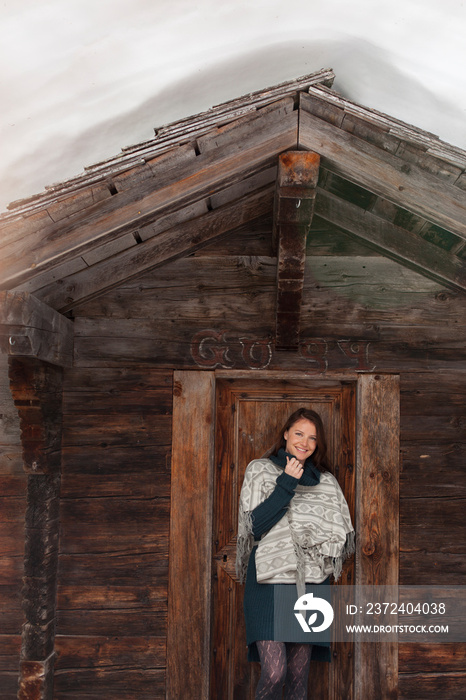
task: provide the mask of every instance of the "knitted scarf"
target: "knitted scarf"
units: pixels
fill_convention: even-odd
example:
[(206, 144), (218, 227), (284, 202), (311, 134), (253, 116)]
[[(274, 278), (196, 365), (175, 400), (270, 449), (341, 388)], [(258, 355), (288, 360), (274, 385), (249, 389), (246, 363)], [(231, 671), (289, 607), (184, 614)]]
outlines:
[[(311, 457), (305, 460), (303, 473), (298, 483), (305, 486), (313, 486), (319, 483), (321, 474), (319, 470), (314, 464)], [(287, 452), (286, 452), (284, 448), (279, 448), (277, 455), (272, 455), (268, 457), (274, 464), (285, 469), (286, 465), (286, 459), (295, 457), (293, 455)]]
[[(354, 532), (347, 504), (340, 487), (334, 476), (328, 472), (315, 474), (318, 470), (314, 466), (312, 470), (306, 468), (306, 479), (320, 480), (312, 486), (299, 482), (284, 517), (262, 536), (256, 552), (256, 573), (258, 583), (296, 583), (299, 596), (305, 592), (305, 583), (321, 583), (330, 573), (338, 580), (345, 559), (354, 551)], [(250, 553), (254, 545), (251, 512), (272, 493), (276, 486), (276, 479), (284, 470), (270, 458), (253, 460), (247, 467), (240, 496), (236, 565), (239, 581), (244, 581)]]

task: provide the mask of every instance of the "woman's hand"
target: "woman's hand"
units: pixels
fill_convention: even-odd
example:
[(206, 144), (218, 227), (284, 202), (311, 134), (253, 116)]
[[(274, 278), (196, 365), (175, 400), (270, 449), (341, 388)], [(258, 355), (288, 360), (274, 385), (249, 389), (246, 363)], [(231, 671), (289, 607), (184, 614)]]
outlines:
[(285, 473), (289, 474), (289, 475), (299, 479), (303, 473), (303, 465), (299, 461), (299, 460), (293, 457), (291, 458), (286, 457), (286, 462)]

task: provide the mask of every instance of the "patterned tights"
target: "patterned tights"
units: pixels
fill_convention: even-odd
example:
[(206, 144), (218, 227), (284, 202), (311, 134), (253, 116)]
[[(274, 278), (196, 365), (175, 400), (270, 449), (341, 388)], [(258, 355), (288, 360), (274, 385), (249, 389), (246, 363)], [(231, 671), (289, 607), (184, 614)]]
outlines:
[(307, 686), (312, 644), (288, 643), (276, 641), (257, 641), (256, 643), (259, 654), (261, 666), (261, 674), (256, 691), (255, 700), (281, 700), (283, 687), (285, 685), (284, 700), (307, 700)]

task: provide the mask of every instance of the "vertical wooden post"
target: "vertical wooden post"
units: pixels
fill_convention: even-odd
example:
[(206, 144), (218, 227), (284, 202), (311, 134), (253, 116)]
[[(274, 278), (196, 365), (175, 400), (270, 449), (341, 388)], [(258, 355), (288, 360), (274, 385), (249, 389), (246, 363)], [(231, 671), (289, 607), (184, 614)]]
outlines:
[(28, 474), (23, 587), (23, 606), (26, 620), (23, 626), (18, 700), (50, 700), (53, 694), (54, 653), (57, 574), (58, 560), (61, 435), (62, 421), (62, 369), (35, 358), (10, 358), (10, 387), (14, 402), (19, 414), (24, 468)]
[(318, 154), (306, 151), (288, 151), (279, 156), (274, 206), (274, 237), (278, 237), (277, 262), (276, 336), (275, 341), (276, 348), (298, 348), (301, 310), (306, 257), (306, 240), (312, 219), (319, 172), (320, 158)]
[(212, 495), (213, 485), (215, 381), (214, 373), (205, 371), (174, 371), (173, 436), (169, 564), (167, 658), (167, 700), (178, 700), (185, 697), (209, 698), (211, 581), (212, 539)]
[[(397, 586), (399, 581), (399, 456), (400, 442), (399, 375), (365, 374), (358, 377), (356, 505), (357, 519), (356, 584), (368, 586)], [(357, 644), (355, 652), (355, 700), (396, 700), (398, 692), (398, 646), (395, 642)]]

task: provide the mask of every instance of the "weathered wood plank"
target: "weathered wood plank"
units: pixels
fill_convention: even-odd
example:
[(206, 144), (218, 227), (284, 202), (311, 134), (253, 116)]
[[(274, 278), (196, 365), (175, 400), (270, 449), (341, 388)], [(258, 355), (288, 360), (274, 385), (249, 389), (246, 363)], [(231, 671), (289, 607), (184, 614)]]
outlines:
[(133, 610), (128, 611), (114, 610), (110, 615), (108, 610), (93, 610), (91, 616), (87, 610), (57, 610), (57, 630), (60, 635), (75, 636), (99, 636), (103, 635), (107, 637), (120, 636), (123, 630), (127, 631), (132, 636), (166, 636), (167, 630), (167, 609), (146, 611), (139, 609), (136, 615)]
[[(154, 191), (152, 186), (145, 196), (139, 192), (136, 201), (134, 192), (128, 191), (122, 192), (87, 210), (85, 216), (70, 217), (68, 225), (59, 224), (51, 225), (48, 229), (28, 238), (27, 252), (24, 245), (12, 245), (10, 254), (5, 250), (5, 261), (8, 266), (8, 272), (2, 283), (9, 288), (21, 284), (35, 275), (84, 253), (97, 245), (101, 245), (146, 225), (150, 225), (156, 217), (185, 206), (258, 171), (263, 170), (278, 153), (289, 148), (296, 148), (297, 136), (297, 112), (292, 112), (283, 116), (279, 108), (274, 112), (269, 112), (254, 123), (248, 138), (244, 139), (239, 150), (236, 142), (230, 149), (226, 148), (195, 157), (194, 150), (188, 166), (183, 168), (181, 180), (179, 169), (176, 174), (176, 180)], [(60, 237), (54, 236), (56, 226), (60, 226)], [(31, 264), (36, 265), (31, 272)]]
[(409, 163), (413, 163), (422, 169), (437, 177), (454, 184), (462, 172), (462, 167), (453, 163), (449, 163), (446, 159), (442, 159), (426, 150), (425, 146), (421, 147), (401, 141), (396, 153), (396, 155), (402, 158)]
[(0, 671), (0, 686), (2, 689), (2, 700), (17, 700), (18, 680), (18, 673), (17, 669), (13, 670)]
[[(66, 499), (61, 505), (62, 534), (60, 548), (61, 553), (70, 554), (89, 554), (118, 552), (122, 555), (133, 553), (153, 552), (158, 553), (168, 551), (169, 499), (130, 499), (111, 497), (113, 498), (83, 499)], [(83, 528), (83, 523), (99, 523), (98, 527)]]
[[(140, 369), (128, 367), (116, 370), (111, 368), (107, 370), (74, 368), (66, 371), (64, 375), (64, 411), (79, 410), (80, 405), (76, 398), (76, 404), (69, 404), (69, 397), (82, 395), (80, 397), (96, 395), (106, 396), (110, 395), (119, 397), (124, 393), (135, 393), (135, 400), (141, 400), (145, 391), (156, 391), (164, 389), (168, 395), (172, 396), (172, 373), (157, 369)], [(119, 399), (114, 403), (118, 407)]]
[(258, 193), (254, 193), (231, 205), (226, 205), (217, 210), (210, 212), (200, 219), (186, 222), (142, 242), (135, 248), (131, 248), (109, 259), (77, 273), (66, 279), (65, 285), (57, 284), (38, 291), (37, 294), (50, 305), (65, 311), (106, 290), (115, 286), (129, 278), (182, 256), (225, 234), (230, 229), (239, 226), (263, 213), (269, 208), (271, 200), (271, 191), (267, 188)]
[(2, 497), (25, 497), (26, 493), (27, 479), (23, 474), (14, 474), (12, 475), (8, 472), (5, 473), (2, 467), (1, 484), (1, 489)]
[(1, 681), (1, 672), (8, 671), (12, 672), (17, 671), (19, 658), (21, 649), (21, 635), (9, 635), (1, 633), (0, 636), (0, 688), (2, 688)]
[(58, 280), (73, 274), (78, 271), (86, 268), (87, 266), (82, 257), (77, 257), (71, 259), (65, 263), (36, 276), (14, 288), (14, 292), (27, 292), (33, 294), (39, 289), (45, 286), (49, 285)]
[(165, 700), (165, 669), (131, 669), (103, 669), (87, 670), (81, 669), (73, 671), (69, 669), (60, 670), (55, 674), (54, 695), (55, 700), (72, 700), (76, 699), (91, 700), (104, 700), (110, 697), (128, 700)]
[[(405, 552), (419, 551), (432, 552), (441, 552), (455, 554), (466, 554), (466, 524), (464, 516), (465, 498), (405, 498), (400, 501), (400, 549)], [(453, 531), (455, 533), (454, 537), (450, 536)]]
[[(356, 542), (356, 558), (359, 563), (356, 574), (356, 585), (398, 585), (399, 566), (399, 376), (368, 374), (359, 377), (357, 388), (357, 417), (356, 511), (358, 518), (358, 536)], [(385, 642), (365, 645), (364, 652), (360, 646), (356, 647), (355, 697), (367, 700), (376, 700), (382, 696), (387, 699), (398, 697), (398, 643)], [(382, 512), (384, 523), (390, 523), (390, 527), (380, 527), (380, 516)]]
[(166, 581), (157, 581), (157, 585), (149, 585), (147, 581), (145, 585), (131, 585), (125, 586), (108, 584), (101, 586), (79, 584), (75, 586), (60, 584), (58, 588), (58, 599), (57, 604), (60, 610), (87, 610), (91, 615), (93, 610), (107, 610), (110, 615), (117, 610), (133, 610), (135, 615), (141, 610), (147, 611), (154, 610), (166, 610), (167, 602), (167, 588)]
[(436, 700), (440, 697), (450, 700), (463, 700), (466, 692), (466, 673), (445, 673), (433, 674), (425, 672), (416, 674), (400, 674), (399, 683), (399, 700)]
[(454, 290), (466, 291), (466, 262), (411, 232), (379, 217), (370, 212), (343, 200), (318, 188), (315, 208), (319, 216), (333, 224), (340, 227), (378, 252)]
[(344, 109), (346, 116), (356, 117), (367, 124), (383, 130), (412, 146), (428, 151), (443, 160), (445, 159), (451, 163), (455, 163), (461, 168), (466, 167), (466, 155), (464, 150), (439, 140), (437, 135), (370, 108), (355, 103), (323, 85), (311, 85), (308, 89), (308, 94), (320, 101), (324, 101), (332, 105)]
[(214, 193), (210, 198), (210, 203), (213, 209), (217, 208), (232, 201), (240, 199), (243, 196), (271, 184), (275, 182), (277, 171), (276, 164), (250, 177), (246, 178), (235, 184)]
[[(24, 497), (0, 497), (0, 523), (23, 523), (26, 506), (26, 501)], [(2, 479), (0, 483), (3, 483)]]
[[(0, 420), (1, 424), (1, 439), (4, 444), (0, 444), (0, 462), (2, 466), (2, 473), (16, 475), (23, 473), (23, 460), (21, 448), (18, 446), (5, 444), (9, 439), (13, 441), (16, 437), (16, 427), (19, 433), (19, 425), (16, 426), (16, 420), (9, 421), (10, 416), (3, 414), (3, 418)], [(8, 431), (4, 428), (8, 422), (11, 429), (11, 437), (7, 438), (5, 434)], [(18, 419), (18, 424), (20, 419), (16, 416)]]
[[(174, 375), (174, 391), (173, 422), (178, 433), (183, 435), (183, 439), (174, 442), (172, 460), (172, 484), (170, 530), (170, 557), (168, 612), (169, 619), (167, 647), (167, 697), (174, 700), (183, 696), (186, 688), (190, 688), (190, 694), (195, 697), (208, 697), (208, 674), (200, 674), (199, 670), (209, 668), (210, 650), (209, 645), (210, 627), (211, 556), (212, 518), (211, 490), (214, 422), (212, 412), (214, 401), (214, 381), (211, 373), (177, 371)], [(189, 579), (178, 577), (182, 558), (183, 562), (182, 568), (191, 572)], [(190, 623), (188, 631), (184, 624), (186, 610), (190, 610)]]
[[(170, 473), (170, 458), (171, 452), (170, 435), (165, 435), (164, 444), (160, 445), (130, 445), (126, 444), (116, 445), (101, 444), (93, 445), (92, 450), (88, 451), (84, 460), (82, 445), (64, 446), (62, 455), (63, 463), (62, 489), (73, 488), (70, 482), (75, 474), (78, 478), (82, 475), (104, 476), (111, 481), (113, 476), (122, 477), (126, 474), (132, 474), (136, 480), (138, 474), (144, 474), (144, 479), (149, 471), (153, 470), (163, 485), (165, 479), (165, 475)], [(85, 497), (84, 492), (80, 494)]]
[(12, 586), (13, 585), (17, 585), (23, 574), (24, 564), (22, 555), (13, 556), (2, 556), (0, 559), (0, 580), (2, 581), (2, 585)]
[(72, 322), (27, 292), (9, 292), (0, 292), (0, 346), (1, 352), (13, 356), (22, 356), (33, 357), (60, 366), (71, 366), (73, 350), (73, 326)]
[(258, 110), (210, 131), (196, 139), (197, 146), (201, 154), (224, 152), (229, 154), (240, 151), (244, 143), (248, 143), (251, 139), (251, 135), (258, 128), (269, 130), (276, 127), (273, 123), (286, 120), (288, 115), (292, 114), (295, 108), (294, 99), (291, 95)]
[(87, 414), (78, 414), (67, 417), (63, 433), (64, 440), (67, 446), (73, 446), (98, 445), (102, 447), (124, 445), (132, 438), (141, 446), (167, 444), (171, 431), (171, 417), (164, 415), (137, 413), (130, 413), (126, 415), (112, 414), (108, 415), (98, 411)]
[(399, 666), (400, 674), (411, 673), (422, 673), (428, 668), (431, 673), (440, 673), (460, 671), (466, 672), (466, 645), (462, 643), (434, 644), (428, 643), (424, 644), (416, 643), (404, 643), (399, 645)]
[(22, 523), (15, 522), (13, 523), (8, 522), (2, 524), (1, 528), (0, 547), (0, 556), (19, 556), (24, 554), (24, 527)]
[(299, 129), (299, 146), (319, 153), (324, 167), (407, 209), (416, 213), (466, 239), (466, 208), (463, 195), (460, 190), (440, 179), (430, 175), (415, 165), (407, 165), (403, 160), (376, 147), (310, 114), (306, 109), (306, 95), (302, 94)]
[(466, 417), (460, 407), (453, 404), (449, 415), (424, 415), (422, 421), (419, 421), (419, 417), (415, 415), (403, 414), (402, 429), (401, 435), (403, 440), (409, 440), (415, 442), (425, 442), (431, 440), (438, 430), (437, 442), (448, 442), (459, 441), (464, 442), (465, 439)]
[[(449, 496), (466, 497), (466, 483), (464, 466), (466, 462), (466, 443), (452, 442), (444, 442), (438, 443), (433, 436), (430, 443), (426, 441), (411, 443), (405, 439), (402, 444), (402, 470), (400, 476), (401, 493), (403, 498), (444, 498)], [(422, 423), (422, 413), (419, 419)]]
[(93, 554), (61, 554), (59, 558), (59, 579), (66, 586), (76, 586), (83, 583), (88, 585), (90, 580), (95, 586), (103, 586), (107, 583), (114, 585), (128, 586), (132, 584), (140, 586), (149, 582), (153, 583), (166, 582), (168, 567), (168, 549), (164, 551), (144, 553), (122, 554), (117, 552), (108, 554), (103, 553)]
[[(152, 468), (148, 463), (145, 469), (138, 468), (137, 471), (121, 474), (113, 474), (110, 479), (108, 473), (102, 474), (79, 474), (71, 473), (62, 478), (62, 486), (61, 490), (62, 498), (73, 498), (82, 497), (86, 498), (119, 497), (137, 498), (144, 499), (170, 497), (170, 471), (156, 471), (156, 465), (152, 464)], [(123, 471), (124, 465), (119, 467)]]
[(140, 637), (130, 636), (123, 638), (119, 637), (109, 638), (105, 636), (85, 637), (66, 637), (59, 635), (56, 641), (56, 657), (55, 667), (57, 671), (65, 669), (76, 670), (80, 668), (95, 668), (110, 669), (114, 667), (122, 667), (147, 669), (164, 668), (166, 663), (166, 641), (164, 637)]
[[(2, 606), (4, 605), (5, 609), (15, 613), (14, 617), (15, 627), (13, 631), (17, 634), (23, 621), (23, 617), (20, 613), (22, 601), (21, 590), (17, 585), (13, 584), (14, 585), (1, 585), (0, 587)], [(1, 630), (5, 632), (12, 632), (12, 630)]]
[[(24, 615), (20, 607), (20, 601), (16, 601), (13, 607), (11, 607), (11, 602), (6, 602), (7, 612), (0, 612), (0, 627), (4, 635), (17, 635), (21, 633), (22, 625), (24, 622)], [(18, 662), (15, 666), (16, 670), (16, 679), (18, 676)]]

